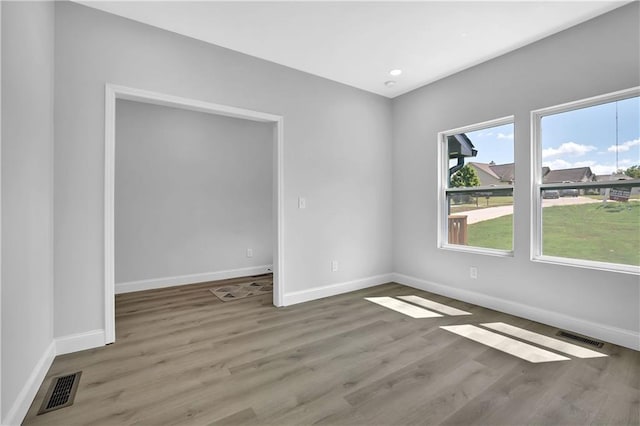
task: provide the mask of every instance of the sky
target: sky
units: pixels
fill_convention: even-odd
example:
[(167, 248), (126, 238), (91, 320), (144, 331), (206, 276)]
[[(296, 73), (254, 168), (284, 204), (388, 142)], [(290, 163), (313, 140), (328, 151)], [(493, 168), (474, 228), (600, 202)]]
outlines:
[[(542, 158), (543, 166), (549, 166), (552, 170), (564, 168), (589, 166), (594, 173), (598, 175), (614, 173), (617, 169), (625, 169), (633, 165), (640, 164), (640, 98), (637, 97), (544, 117), (542, 121)], [(616, 105), (618, 120), (616, 133)]]
[[(640, 98), (636, 97), (618, 101), (543, 117), (541, 122), (542, 152), (542, 165), (547, 166), (554, 170), (589, 166), (594, 174), (612, 174), (617, 169), (625, 169), (633, 165), (640, 164)], [(486, 163), (493, 161), (497, 164), (514, 162), (514, 139), (513, 124), (509, 124), (466, 133), (478, 151), (477, 157), (466, 161)], [(616, 137), (616, 103), (618, 119)]]
[(514, 163), (514, 124), (507, 124), (466, 133), (467, 137), (471, 140), (478, 152), (476, 157), (467, 159), (466, 162), (490, 163), (492, 161), (498, 164)]

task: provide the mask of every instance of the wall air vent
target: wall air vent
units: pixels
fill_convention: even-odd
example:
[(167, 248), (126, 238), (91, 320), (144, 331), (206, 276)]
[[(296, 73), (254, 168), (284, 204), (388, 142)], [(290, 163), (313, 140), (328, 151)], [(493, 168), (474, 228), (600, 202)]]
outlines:
[(39, 415), (72, 405), (74, 400), (82, 372), (81, 371), (68, 375), (53, 377), (51, 383), (38, 414)]
[(566, 331), (561, 330), (555, 335), (569, 339), (599, 348), (603, 347), (604, 343), (588, 338), (570, 333)]

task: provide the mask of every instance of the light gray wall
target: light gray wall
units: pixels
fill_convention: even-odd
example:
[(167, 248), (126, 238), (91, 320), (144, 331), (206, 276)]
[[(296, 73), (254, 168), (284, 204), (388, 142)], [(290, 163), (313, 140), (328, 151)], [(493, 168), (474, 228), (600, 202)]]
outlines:
[(22, 3), (16, 2), (2, 2), (2, 107), (1, 186), (2, 206), (2, 307), (1, 311), (2, 337), (2, 418), (6, 420), (6, 416), (36, 365), (53, 340), (52, 202), (53, 116), (53, 70), (54, 4), (47, 2)]
[[(115, 266), (116, 283), (221, 271), (272, 264), (272, 172), (273, 124), (263, 123), (118, 99), (116, 107)], [(253, 258), (246, 257), (247, 248), (253, 248)]]
[[(55, 336), (103, 328), (103, 236), (104, 86), (106, 82), (284, 116), (284, 228), (286, 293), (344, 282), (391, 272), (391, 102), (387, 99), (281, 66), (71, 3), (61, 2), (56, 4), (55, 257)], [(307, 209), (297, 210), (297, 196), (307, 197)], [(340, 261), (340, 271), (330, 272), (331, 259)]]
[[(530, 111), (639, 85), (640, 43), (638, 24), (639, 4), (635, 2), (578, 26), (395, 99), (393, 103), (394, 155), (393, 169), (394, 267), (397, 272), (454, 288), (476, 292), (611, 327), (637, 332), (640, 328), (638, 276), (530, 262), (529, 258), (531, 201), (530, 188)], [(515, 114), (515, 153), (516, 165), (514, 258), (503, 258), (441, 250), (437, 248), (437, 132), (505, 116)], [(478, 280), (469, 279), (469, 268), (478, 266)]]

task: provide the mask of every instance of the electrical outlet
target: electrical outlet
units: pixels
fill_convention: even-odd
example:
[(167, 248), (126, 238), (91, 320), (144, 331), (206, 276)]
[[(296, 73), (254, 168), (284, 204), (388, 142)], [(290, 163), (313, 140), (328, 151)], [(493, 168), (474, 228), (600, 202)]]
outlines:
[(251, 248), (247, 248), (246, 253), (246, 257), (251, 258), (253, 257), (253, 249)]
[(334, 272), (338, 271), (338, 262), (337, 260), (333, 260), (331, 263), (331, 271)]
[(473, 266), (471, 267), (470, 268), (470, 278), (475, 279), (477, 279), (478, 275), (478, 268)]

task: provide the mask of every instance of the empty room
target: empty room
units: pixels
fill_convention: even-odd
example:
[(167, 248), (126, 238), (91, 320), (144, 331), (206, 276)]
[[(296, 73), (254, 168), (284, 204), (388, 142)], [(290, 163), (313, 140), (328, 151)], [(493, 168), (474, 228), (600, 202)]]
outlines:
[(640, 425), (640, 5), (639, 1), (210, 2), (23, 2), (1, 1), (0, 218), (0, 423), (4, 425), (406, 425)]

